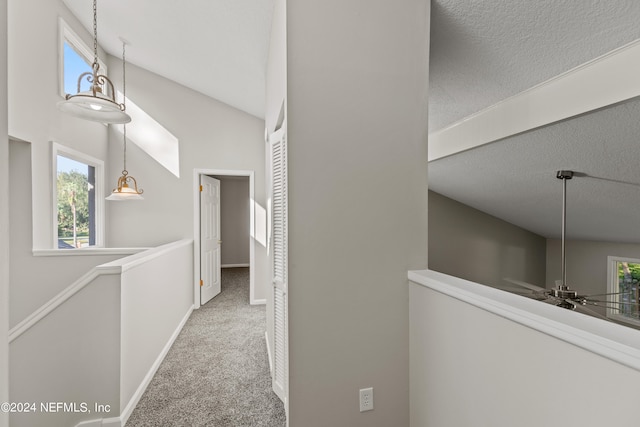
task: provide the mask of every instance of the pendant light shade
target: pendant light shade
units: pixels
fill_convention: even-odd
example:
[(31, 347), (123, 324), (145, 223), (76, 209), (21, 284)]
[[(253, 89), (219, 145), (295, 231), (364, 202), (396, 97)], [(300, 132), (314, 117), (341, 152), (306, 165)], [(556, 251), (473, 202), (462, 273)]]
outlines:
[(94, 96), (91, 91), (87, 91), (73, 95), (67, 95), (66, 101), (60, 101), (57, 105), (59, 110), (82, 119), (104, 123), (113, 124), (127, 123), (131, 121), (130, 116), (120, 109), (115, 102), (101, 94)]
[[(99, 74), (100, 70), (97, 51), (97, 0), (93, 0), (94, 57), (94, 61), (92, 65), (92, 72), (86, 72), (81, 74), (78, 79), (77, 88), (77, 92), (75, 95), (67, 94), (64, 101), (58, 102), (57, 106), (61, 111), (82, 119), (104, 123), (117, 124), (121, 124), (130, 122), (131, 118), (125, 111), (125, 105), (116, 102), (115, 97), (115, 89), (113, 84), (109, 78), (104, 75)], [(81, 85), (84, 78), (91, 85), (91, 89), (86, 91), (81, 92)]]
[[(111, 195), (106, 198), (106, 200), (115, 201), (138, 200), (143, 200), (142, 194), (144, 190), (140, 189), (139, 191), (135, 178), (128, 176), (128, 172), (124, 169), (121, 175), (118, 180), (118, 184), (117, 188), (113, 189)], [(129, 182), (133, 182), (133, 187), (129, 187)]]
[[(112, 192), (106, 199), (112, 201), (143, 200), (142, 194), (143, 190), (138, 188), (136, 179), (128, 174), (126, 167), (127, 141), (126, 125), (125, 123), (123, 126), (123, 160), (124, 158), (122, 175), (118, 179), (117, 187)], [(126, 94), (125, 51), (126, 41), (122, 39), (123, 45), (122, 59), (123, 69), (123, 97), (126, 103)], [(129, 185), (133, 183), (133, 187)]]

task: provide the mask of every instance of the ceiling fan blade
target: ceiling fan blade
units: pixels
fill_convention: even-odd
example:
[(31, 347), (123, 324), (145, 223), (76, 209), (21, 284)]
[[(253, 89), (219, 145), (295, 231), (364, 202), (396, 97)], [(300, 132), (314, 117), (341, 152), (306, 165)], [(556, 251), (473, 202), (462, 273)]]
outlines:
[(520, 288), (510, 287), (495, 287), (495, 288), (506, 292), (515, 294), (528, 297), (534, 296), (530, 290)]
[(534, 299), (538, 301), (547, 302), (552, 303), (547, 300), (552, 300), (555, 298), (550, 297), (549, 293), (543, 292), (534, 291), (531, 295), (530, 293), (530, 298)]
[(577, 299), (581, 299), (582, 305), (589, 305), (596, 306), (609, 309), (616, 311), (623, 312), (627, 315), (630, 315), (637, 318), (640, 311), (640, 305), (636, 302), (615, 301), (603, 300), (596, 299), (586, 296), (578, 295)]
[(581, 298), (586, 298), (590, 299), (594, 297), (603, 297), (617, 295), (623, 295), (628, 293), (626, 292), (610, 292), (612, 293), (593, 294), (580, 295)]
[(566, 299), (565, 301), (571, 304), (575, 307), (575, 311), (576, 311), (610, 322), (611, 320), (599, 313), (585, 306), (578, 302), (574, 301), (570, 299)]
[(533, 291), (529, 289), (518, 288), (509, 286), (502, 287), (496, 287), (496, 289), (500, 289), (502, 291), (508, 292), (511, 294), (519, 295), (525, 297), (533, 299), (537, 301), (541, 301), (547, 298), (548, 296), (547, 294), (540, 291)]
[(531, 290), (536, 291), (546, 292), (547, 290), (544, 288), (522, 281), (509, 278), (503, 278), (503, 280), (509, 283), (526, 288)]

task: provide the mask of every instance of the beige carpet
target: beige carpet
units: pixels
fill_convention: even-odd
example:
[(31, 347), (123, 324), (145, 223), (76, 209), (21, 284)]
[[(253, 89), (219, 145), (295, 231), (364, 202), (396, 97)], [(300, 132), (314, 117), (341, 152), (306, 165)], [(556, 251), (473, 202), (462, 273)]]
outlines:
[(275, 427), (286, 426), (283, 404), (272, 391), (265, 340), (265, 306), (249, 306), (249, 268), (231, 268), (222, 270), (222, 293), (199, 309), (194, 311), (126, 424), (127, 427), (180, 426), (256, 426)]

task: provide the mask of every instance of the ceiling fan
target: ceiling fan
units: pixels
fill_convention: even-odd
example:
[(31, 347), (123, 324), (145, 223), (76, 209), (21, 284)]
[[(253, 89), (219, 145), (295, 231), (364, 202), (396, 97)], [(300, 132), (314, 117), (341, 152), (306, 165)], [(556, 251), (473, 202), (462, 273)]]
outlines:
[(503, 280), (517, 287), (500, 287), (504, 290), (538, 300), (563, 308), (584, 313), (608, 321), (612, 320), (586, 306), (593, 306), (611, 309), (619, 311), (622, 306), (633, 307), (631, 316), (638, 319), (638, 298), (628, 299), (622, 302), (619, 297), (614, 300), (609, 299), (610, 296), (628, 294), (628, 292), (623, 292), (583, 295), (579, 294), (576, 290), (570, 289), (567, 283), (566, 258), (566, 191), (567, 181), (573, 178), (575, 172), (568, 170), (561, 170), (556, 172), (556, 177), (562, 180), (563, 184), (562, 207), (561, 265), (562, 273), (561, 279), (556, 281), (556, 288), (548, 289), (522, 281), (507, 278)]

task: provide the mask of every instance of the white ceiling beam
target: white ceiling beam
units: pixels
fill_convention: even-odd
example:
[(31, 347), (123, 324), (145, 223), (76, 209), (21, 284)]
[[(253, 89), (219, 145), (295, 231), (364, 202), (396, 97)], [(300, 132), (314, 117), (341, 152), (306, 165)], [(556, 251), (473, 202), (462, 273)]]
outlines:
[(565, 119), (627, 100), (640, 95), (640, 38), (633, 42), (612, 51), (505, 100), (491, 106), (442, 129), (429, 134), (429, 161), (441, 158), (474, 148)]

